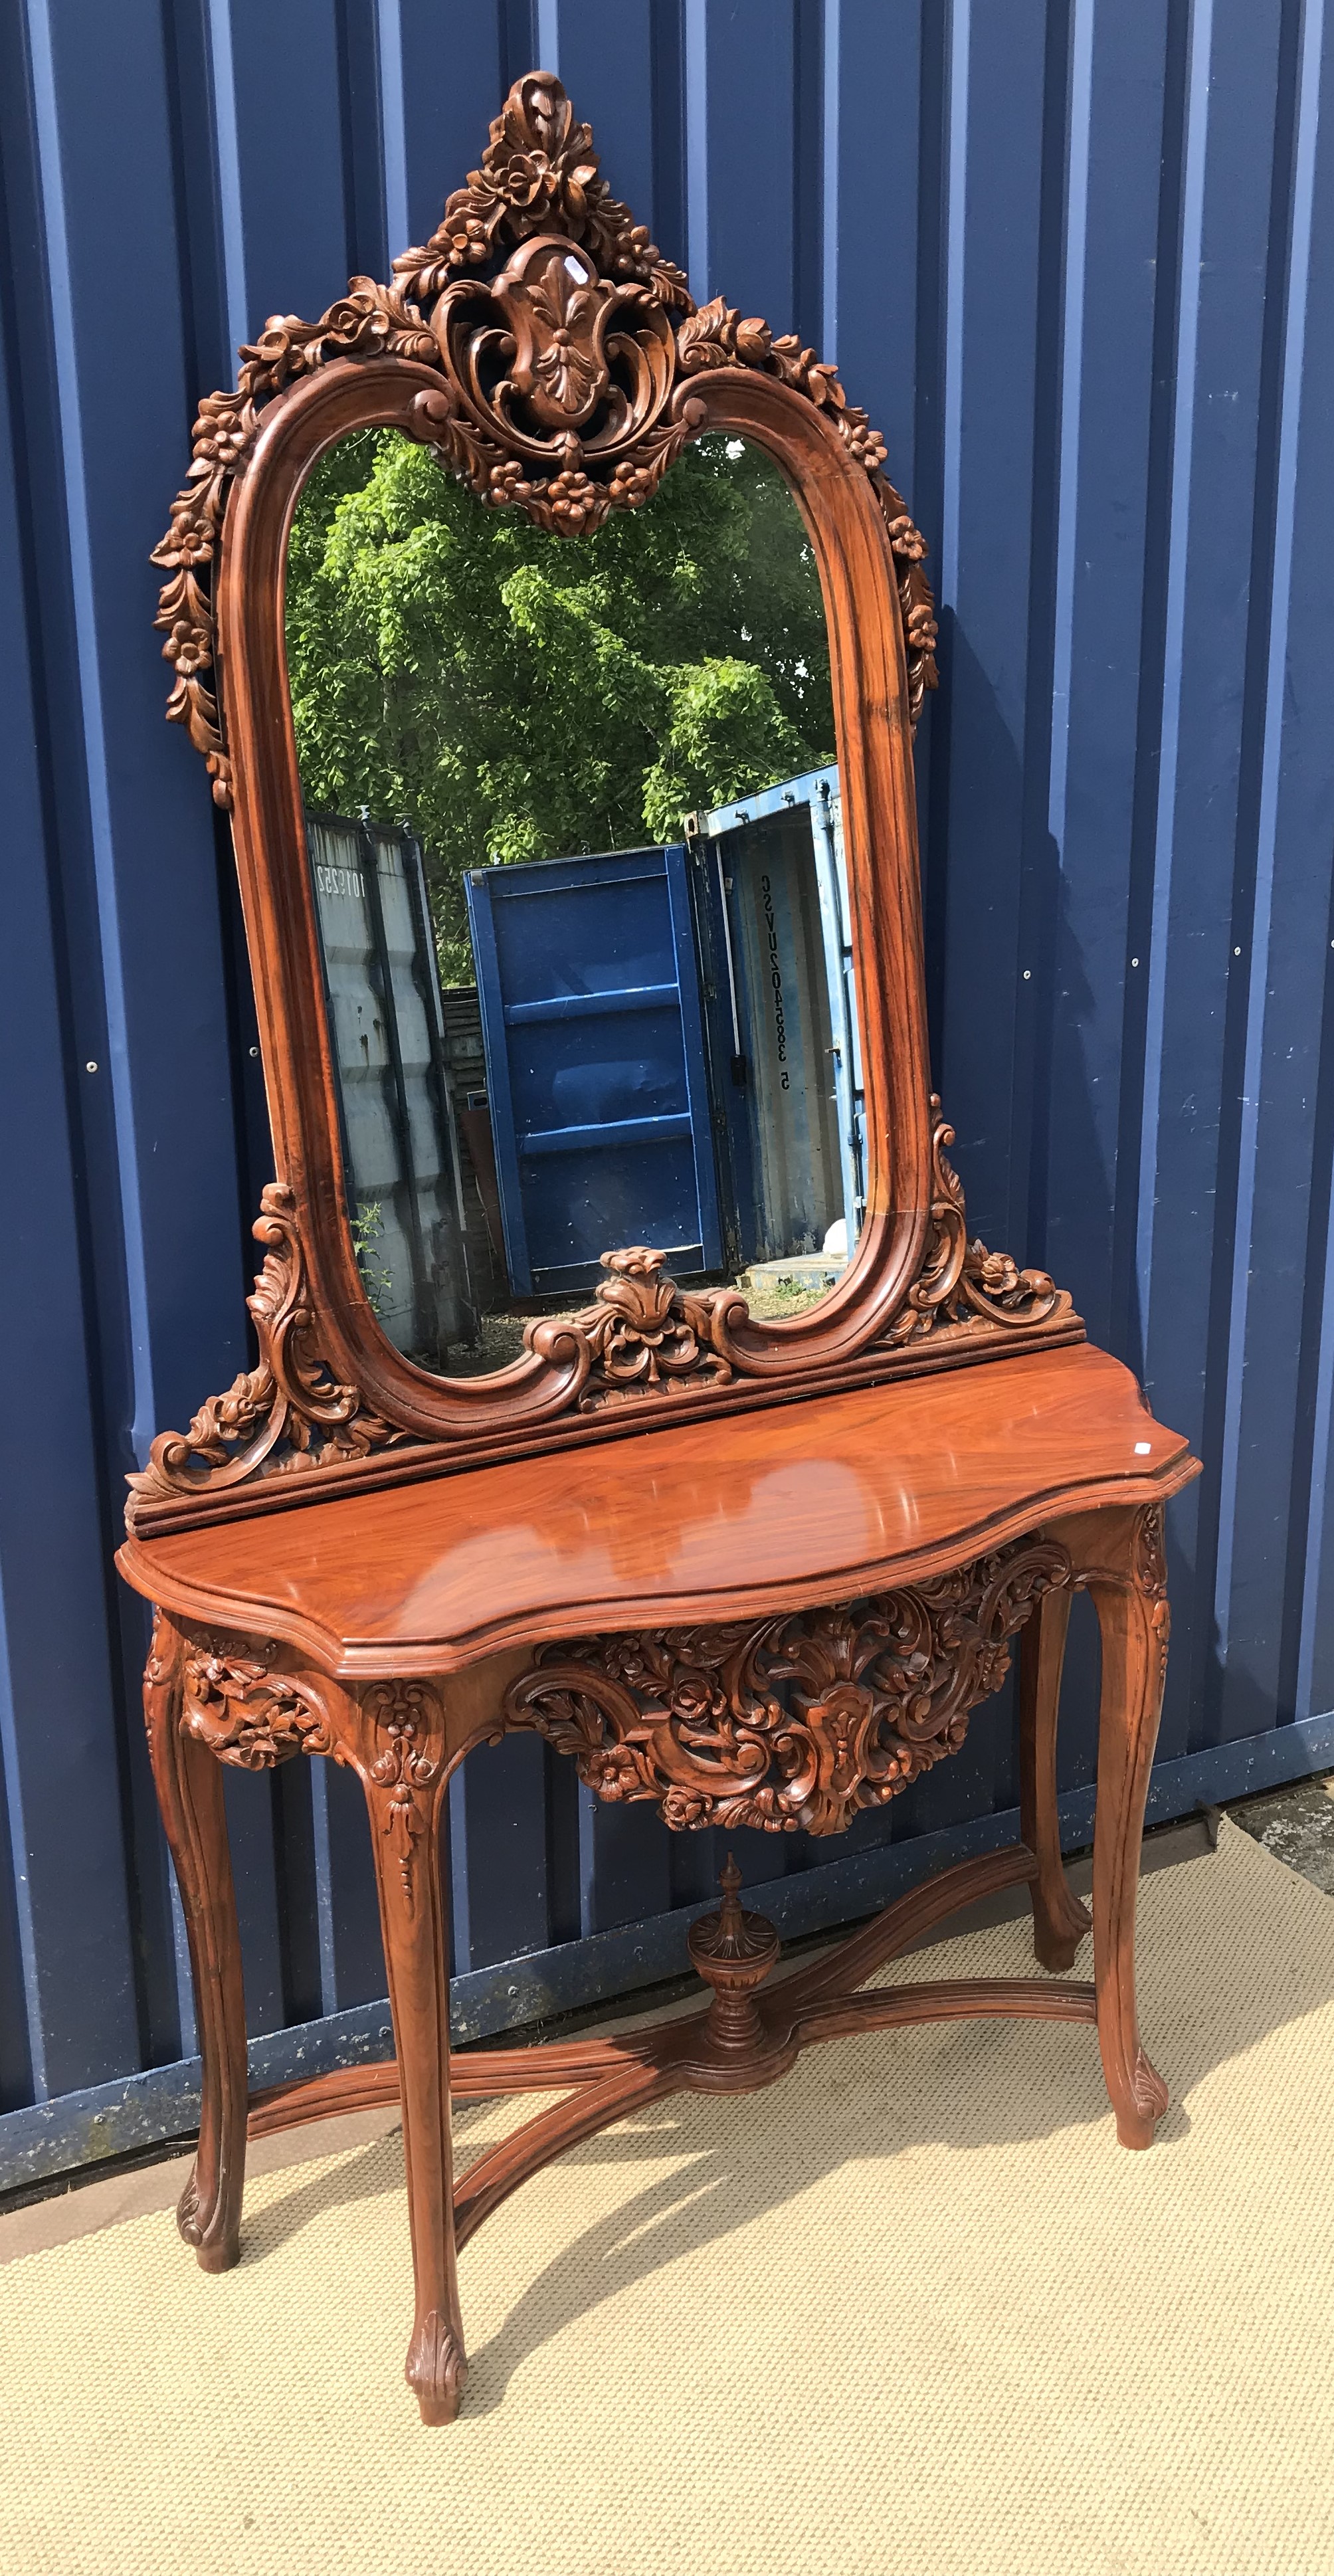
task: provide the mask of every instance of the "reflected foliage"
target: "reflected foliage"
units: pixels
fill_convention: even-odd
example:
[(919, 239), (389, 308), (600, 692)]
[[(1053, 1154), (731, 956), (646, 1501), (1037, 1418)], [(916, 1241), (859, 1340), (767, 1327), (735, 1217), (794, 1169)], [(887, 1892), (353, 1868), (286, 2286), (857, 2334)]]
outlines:
[(736, 440), (705, 439), (684, 454), (652, 502), (574, 543), (546, 535), (515, 510), (490, 510), (398, 431), (363, 431), (329, 451), (304, 488), (291, 535), (287, 580), (287, 658), (306, 805), (411, 828), (424, 846), (445, 981), (473, 979), (462, 884), (466, 868), (676, 838), (686, 812), (744, 796), (834, 756), (828, 648), (816, 567), (791, 495), (760, 450)]

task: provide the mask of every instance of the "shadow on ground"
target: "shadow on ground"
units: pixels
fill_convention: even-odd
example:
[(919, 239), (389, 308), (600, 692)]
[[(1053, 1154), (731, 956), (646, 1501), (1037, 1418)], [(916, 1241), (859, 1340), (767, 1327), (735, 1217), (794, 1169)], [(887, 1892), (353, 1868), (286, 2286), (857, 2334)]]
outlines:
[[(470, 2357), (469, 2412), (478, 2414), (500, 2403), (510, 2378), (530, 2354), (582, 2314), (653, 2275), (663, 2264), (718, 2242), (763, 2214), (833, 2181), (845, 2165), (880, 2156), (887, 2166), (918, 2145), (943, 2144), (959, 2153), (1035, 2141), (1060, 2129), (1106, 2123), (1109, 2156), (1117, 2154), (1093, 2033), (1080, 2025), (982, 2022), (932, 2026), (932, 2081), (914, 2080), (906, 2053), (917, 2033), (884, 2033), (835, 2044), (835, 2059), (812, 2050), (789, 2081), (794, 2087), (820, 2057), (819, 2133), (798, 2117), (738, 2119), (735, 2098), (684, 2096), (649, 2108), (565, 2155), (566, 2169), (654, 2167), (641, 2190), (569, 2239), (518, 2292), (498, 2333)], [(1151, 1926), (1141, 1956), (1141, 2013), (1147, 2043), (1172, 2087), (1172, 2107), (1158, 2130), (1157, 2151), (1170, 2150), (1190, 2133), (1183, 2101), (1214, 2068), (1250, 2050), (1274, 2030), (1334, 2000), (1334, 1937), (1316, 1976), (1277, 1956), (1220, 1985), (1216, 1944), (1177, 1942), (1157, 1975)], [(337, 2168), (298, 2182), (247, 2222), (242, 2262), (264, 2261), (314, 2220), (404, 2188), (401, 2136), (396, 2133), (352, 2154)], [(456, 2165), (461, 2171), (495, 2139), (495, 2106), (465, 2103), (455, 2110)], [(1018, 2079), (1013, 2056), (1019, 2031), (1032, 2073)], [(1076, 1969), (1089, 1974), (1086, 1943)], [(522, 2111), (531, 2114), (543, 2097), (529, 2097)], [(871, 2064), (883, 2081), (867, 2083)]]

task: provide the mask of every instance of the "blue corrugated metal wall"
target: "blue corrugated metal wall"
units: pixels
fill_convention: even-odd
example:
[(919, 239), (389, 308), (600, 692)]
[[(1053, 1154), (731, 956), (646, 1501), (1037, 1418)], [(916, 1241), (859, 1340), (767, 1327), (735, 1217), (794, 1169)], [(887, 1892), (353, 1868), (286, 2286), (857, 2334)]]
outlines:
[[(1331, 396), (1334, 392), (1334, 134), (1321, 0), (438, 0), (12, 0), (0, 33), (4, 200), (2, 516), (4, 1357), (0, 1722), (6, 1813), (0, 1900), (0, 2152), (10, 2175), (187, 2126), (194, 2078), (189, 1988), (136, 1715), (143, 1622), (109, 1571), (125, 1468), (242, 1364), (248, 1226), (268, 1164), (230, 864), (195, 756), (163, 723), (149, 555), (182, 472), (193, 405), (272, 309), (318, 314), (347, 279), (427, 234), (514, 76), (541, 61), (596, 129), (609, 176), (704, 295), (717, 291), (832, 355), (889, 440), (891, 467), (931, 540), (942, 609), (944, 683), (919, 745), (935, 1055), (977, 1231), (1053, 1269), (1207, 1464), (1173, 1515), (1174, 1646), (1156, 1812), (1328, 1760), (1334, 1739), (1330, 1169), (1334, 1130)], [(534, 1740), (471, 1759), (451, 1805), (459, 2021), (473, 2029), (677, 1964), (680, 1910), (706, 1892), (716, 1855), (639, 1813), (594, 1810)], [(270, 2072), (384, 2046), (383, 1981), (358, 1792), (328, 1765), (232, 1782), (256, 2064)], [(967, 1753), (834, 1851), (752, 1842), (751, 1880), (786, 1872), (775, 1903), (790, 1928), (836, 1916), (949, 1850), (1008, 1835), (1015, 1787), (1005, 1725), (979, 1718)], [(1066, 1752), (1070, 1833), (1087, 1830), (1091, 1664), (1083, 1639)]]

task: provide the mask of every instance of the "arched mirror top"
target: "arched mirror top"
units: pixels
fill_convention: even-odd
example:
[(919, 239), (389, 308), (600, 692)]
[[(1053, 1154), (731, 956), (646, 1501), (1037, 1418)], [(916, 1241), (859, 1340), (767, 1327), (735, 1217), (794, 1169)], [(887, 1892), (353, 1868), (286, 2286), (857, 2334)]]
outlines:
[[(884, 470), (884, 443), (816, 353), (714, 299), (702, 307), (600, 176), (592, 141), (554, 78), (535, 72), (512, 89), (478, 171), (451, 197), (432, 241), (396, 260), (391, 285), (361, 279), (315, 324), (277, 316), (242, 354), (238, 388), (201, 404), (190, 475), (155, 558), (168, 574), (158, 620), (177, 677), (167, 711), (205, 757), (215, 800), (232, 815), (277, 1164), (255, 1231), (267, 1252), (252, 1302), (259, 1362), (180, 1433), (160, 1436), (130, 1499), (137, 1531), (552, 1445), (1078, 1336), (1068, 1299), (1045, 1277), (969, 1241), (939, 1105), (929, 1093), (910, 741), (925, 691), (935, 685), (935, 627), (920, 535)], [(674, 466), (699, 441), (776, 466), (799, 509), (823, 598), (836, 759), (817, 773), (842, 825), (822, 932), (811, 934), (809, 1059), (835, 1058), (828, 1162), (846, 1196), (802, 1201), (800, 1242), (829, 1257), (821, 1293), (787, 1312), (703, 1234), (678, 1281), (663, 1246), (614, 1238), (597, 1252), (597, 1289), (581, 1303), (523, 1267), (524, 1189), (554, 1132), (514, 1108), (503, 1030), (569, 1010), (564, 986), (534, 1000), (492, 965), (475, 965), (488, 1077), (470, 1098), (450, 1087), (440, 1043), (421, 1037), (421, 1092), (439, 1131), (427, 1152), (406, 1064), (415, 1043), (395, 1020), (384, 892), (419, 929), (413, 1028), (445, 1023), (438, 980), (444, 939), (416, 813), (338, 812), (303, 772), (289, 689), (289, 545), (303, 494), (340, 443), (391, 431), (429, 451), (482, 507), (575, 542), (654, 504)], [(650, 1112), (686, 1124), (716, 1190), (730, 1109), (721, 1065), (743, 1079), (744, 950), (751, 813), (718, 770), (682, 829), (675, 983), (687, 958), (703, 999), (677, 1030), (686, 1106)], [(462, 1328), (441, 1329), (437, 1362), (377, 1313), (377, 1255), (350, 1130), (371, 1096), (354, 1083), (370, 1067), (401, 1143), (395, 1190), (426, 1155), (434, 1198), (407, 1201), (400, 1232), (421, 1293), (443, 1225)], [(476, 1326), (461, 1178), (486, 1160), (468, 1117), (483, 1107), (495, 1162), (512, 1161), (510, 1205), (495, 1204), (493, 1253), (514, 1332), (497, 1368), (467, 1372), (450, 1355)], [(335, 986), (349, 954), (343, 911), (364, 905), (367, 993), (383, 1067), (359, 1063)], [(756, 857), (759, 994), (767, 935), (794, 1026), (800, 947), (778, 958), (773, 871)], [(484, 849), (468, 907), (474, 940), (490, 938), (491, 877), (517, 891)], [(811, 771), (772, 784), (773, 809), (811, 788)], [(620, 1096), (602, 1142), (643, 1126)], [(656, 849), (670, 879), (676, 842)]]

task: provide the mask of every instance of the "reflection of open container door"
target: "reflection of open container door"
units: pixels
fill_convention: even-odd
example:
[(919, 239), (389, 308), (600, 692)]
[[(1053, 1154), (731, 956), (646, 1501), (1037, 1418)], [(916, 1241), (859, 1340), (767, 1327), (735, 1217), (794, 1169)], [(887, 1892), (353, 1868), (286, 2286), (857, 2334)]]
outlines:
[(763, 793), (691, 819), (692, 880), (705, 973), (713, 1089), (726, 1151), (734, 1265), (797, 1264), (788, 1274), (794, 1286), (835, 1279), (855, 1244), (864, 1204), (864, 1105), (837, 769), (830, 768), (791, 779)]
[(598, 1284), (602, 1252), (642, 1242), (663, 1251), (678, 1278), (719, 1270), (721, 1247), (700, 993), (683, 845), (479, 868), (465, 877), (486, 1056), (487, 1086), (510, 1283), (517, 1298), (565, 1297)]
[(367, 1291), (384, 1330), (396, 1347), (433, 1368), (442, 1364), (447, 1344), (475, 1339), (476, 1323), (469, 1294), (457, 1149), (449, 1105), (438, 972), (418, 843), (407, 833), (333, 817), (307, 817), (306, 825), (336, 1068), (348, 1194)]

